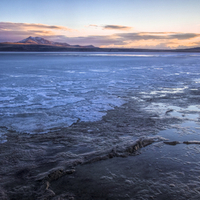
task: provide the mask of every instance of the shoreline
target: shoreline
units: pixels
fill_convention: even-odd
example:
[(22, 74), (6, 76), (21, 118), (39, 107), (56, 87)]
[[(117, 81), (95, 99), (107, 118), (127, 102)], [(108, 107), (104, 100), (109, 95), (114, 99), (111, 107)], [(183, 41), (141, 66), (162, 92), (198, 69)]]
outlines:
[(158, 52), (162, 52), (166, 53), (169, 52), (173, 52), (178, 53), (176, 52), (185, 53), (200, 53), (200, 47), (184, 49), (151, 49), (123, 48), (109, 48), (91, 47), (93, 48), (87, 47), (65, 47), (59, 46), (45, 45), (25, 44), (14, 44), (0, 43), (0, 52), (6, 51), (9, 52), (55, 52), (139, 52), (148, 53)]

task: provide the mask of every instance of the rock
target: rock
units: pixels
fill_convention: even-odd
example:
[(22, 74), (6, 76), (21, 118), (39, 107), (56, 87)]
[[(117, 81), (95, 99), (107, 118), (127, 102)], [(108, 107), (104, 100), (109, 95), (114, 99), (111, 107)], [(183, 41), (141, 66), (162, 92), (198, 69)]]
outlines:
[(200, 144), (200, 141), (185, 141), (182, 143), (187, 144)]
[(177, 141), (172, 141), (170, 142), (164, 141), (165, 144), (172, 145), (176, 145), (181, 143)]
[(166, 111), (165, 114), (168, 114), (169, 112), (173, 112), (173, 109), (170, 109)]

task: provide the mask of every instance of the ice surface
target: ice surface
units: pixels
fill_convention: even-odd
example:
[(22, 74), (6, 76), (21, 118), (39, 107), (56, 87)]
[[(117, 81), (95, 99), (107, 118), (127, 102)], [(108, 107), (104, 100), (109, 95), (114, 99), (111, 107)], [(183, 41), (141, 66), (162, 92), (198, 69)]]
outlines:
[[(0, 68), (1, 72), (0, 79), (0, 126), (6, 126), (8, 130), (13, 130), (18, 132), (39, 133), (47, 132), (50, 128), (56, 128), (68, 126), (80, 119), (82, 121), (94, 121), (99, 120), (105, 115), (107, 111), (123, 104), (128, 101), (132, 101), (143, 102), (142, 98), (149, 98), (152, 96), (163, 97), (166, 95), (182, 93), (189, 89), (196, 91), (200, 83), (199, 78), (199, 54), (181, 53), (76, 53), (0, 53)], [(153, 105), (148, 110), (159, 108), (158, 112), (165, 116), (166, 109), (160, 106)], [(170, 113), (176, 117), (181, 117), (182, 111), (178, 110)], [(186, 117), (191, 118), (199, 116), (197, 115), (193, 116), (189, 112)], [(188, 110), (193, 110), (191, 106)], [(188, 85), (193, 86), (190, 89)]]

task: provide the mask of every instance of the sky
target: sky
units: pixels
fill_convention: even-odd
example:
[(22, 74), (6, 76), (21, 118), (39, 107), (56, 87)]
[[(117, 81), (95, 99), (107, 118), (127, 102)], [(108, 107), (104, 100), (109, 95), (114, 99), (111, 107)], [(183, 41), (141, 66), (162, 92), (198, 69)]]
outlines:
[(81, 45), (93, 45), (98, 47), (121, 48), (141, 48), (170, 49), (185, 48), (200, 47), (200, 0), (72, 0), (0, 0), (0, 42), (17, 42), (30, 36), (35, 37), (41, 37), (48, 40), (58, 42), (65, 42), (72, 45), (78, 44)]

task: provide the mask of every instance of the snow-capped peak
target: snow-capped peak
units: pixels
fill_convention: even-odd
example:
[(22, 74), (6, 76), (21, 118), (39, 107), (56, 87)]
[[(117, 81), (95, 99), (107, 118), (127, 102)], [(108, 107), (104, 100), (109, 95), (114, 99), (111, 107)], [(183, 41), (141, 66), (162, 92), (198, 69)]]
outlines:
[(45, 38), (37, 37), (33, 37), (31, 36), (18, 42), (18, 43), (22, 43), (37, 44), (52, 44), (52, 42), (44, 39)]
[(40, 37), (35, 37), (29, 36), (29, 37), (18, 42), (17, 43), (31, 44), (40, 45), (46, 45), (57, 46), (64, 47), (79, 48), (85, 48), (83, 47), (90, 48), (94, 48), (94, 46), (92, 45), (85, 46), (75, 45), (70, 45), (67, 43), (53, 42)]

